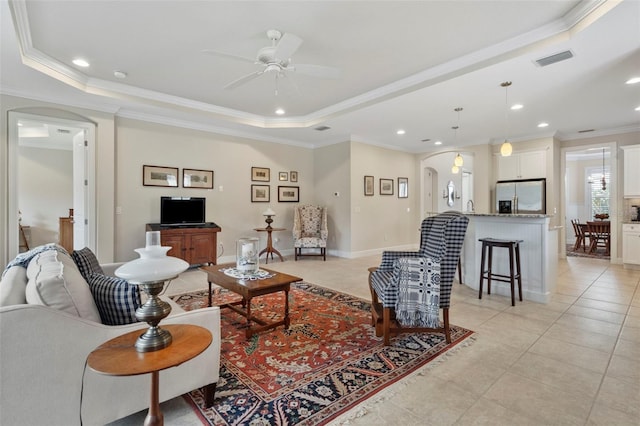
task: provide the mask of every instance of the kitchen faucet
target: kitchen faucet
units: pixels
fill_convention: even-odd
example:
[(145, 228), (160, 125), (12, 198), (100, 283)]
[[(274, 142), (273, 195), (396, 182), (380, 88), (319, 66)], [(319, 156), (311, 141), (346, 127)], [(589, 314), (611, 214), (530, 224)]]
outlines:
[[(467, 205), (467, 211), (470, 212), (474, 212), (474, 204), (472, 200), (468, 200)], [(469, 204), (472, 207), (470, 208), (469, 209)]]

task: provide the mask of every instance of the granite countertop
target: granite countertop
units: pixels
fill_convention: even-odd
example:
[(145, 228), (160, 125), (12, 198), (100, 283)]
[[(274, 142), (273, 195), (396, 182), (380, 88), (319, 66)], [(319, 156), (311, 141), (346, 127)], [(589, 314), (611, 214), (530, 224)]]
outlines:
[(470, 216), (476, 216), (499, 217), (503, 217), (524, 218), (548, 218), (553, 217), (553, 215), (543, 214), (510, 214), (488, 213), (464, 212), (465, 215)]

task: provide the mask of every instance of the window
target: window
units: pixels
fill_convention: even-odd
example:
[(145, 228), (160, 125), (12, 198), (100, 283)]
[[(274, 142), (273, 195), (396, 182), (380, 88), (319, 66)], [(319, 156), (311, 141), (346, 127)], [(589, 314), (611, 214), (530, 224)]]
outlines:
[(602, 179), (603, 175), (602, 168), (590, 168), (587, 170), (589, 186), (588, 187), (588, 192), (590, 211), (590, 217), (592, 218), (597, 214), (609, 214), (609, 190), (611, 181), (609, 168), (607, 165), (604, 170), (604, 176), (607, 184), (605, 189), (602, 188)]

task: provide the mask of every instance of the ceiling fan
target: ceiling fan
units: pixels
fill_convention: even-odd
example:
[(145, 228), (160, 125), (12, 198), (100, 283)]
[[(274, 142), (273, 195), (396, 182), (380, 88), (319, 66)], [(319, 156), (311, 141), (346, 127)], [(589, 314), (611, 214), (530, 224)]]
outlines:
[(227, 84), (223, 89), (233, 89), (247, 83), (252, 80), (257, 78), (264, 74), (275, 74), (276, 82), (279, 77), (285, 77), (289, 72), (321, 78), (339, 78), (341, 73), (339, 69), (331, 67), (311, 64), (293, 64), (291, 58), (303, 42), (302, 38), (292, 33), (286, 33), (283, 35), (279, 30), (269, 30), (265, 33), (271, 42), (271, 46), (264, 47), (259, 50), (255, 59), (218, 51), (206, 49), (202, 52), (214, 55), (253, 63), (261, 66), (261, 69), (239, 78)]

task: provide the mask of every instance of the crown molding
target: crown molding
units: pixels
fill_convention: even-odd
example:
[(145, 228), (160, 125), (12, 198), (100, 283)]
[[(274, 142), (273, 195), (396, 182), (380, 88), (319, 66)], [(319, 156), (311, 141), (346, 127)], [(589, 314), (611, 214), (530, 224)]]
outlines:
[(25, 0), (8, 0), (16, 30), (22, 60), (24, 64), (66, 84), (88, 93), (189, 112), (200, 113), (231, 122), (261, 128), (301, 128), (310, 127), (347, 113), (390, 99), (499, 62), (561, 38), (569, 38), (575, 32), (584, 28), (619, 3), (614, 0), (583, 0), (563, 17), (540, 28), (442, 64), (435, 66), (411, 76), (302, 116), (276, 118), (258, 115), (118, 83), (92, 78), (44, 54), (33, 47), (27, 9)]

